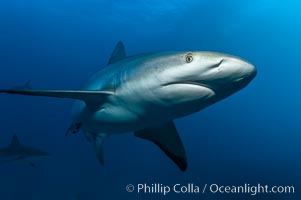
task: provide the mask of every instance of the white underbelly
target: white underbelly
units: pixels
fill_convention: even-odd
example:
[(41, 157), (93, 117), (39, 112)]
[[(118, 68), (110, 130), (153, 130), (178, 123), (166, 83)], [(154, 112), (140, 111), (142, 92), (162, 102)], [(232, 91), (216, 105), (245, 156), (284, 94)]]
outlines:
[(98, 133), (116, 134), (121, 133), (132, 132), (136, 130), (140, 130), (146, 127), (152, 126), (158, 124), (164, 123), (166, 121), (170, 118), (162, 114), (159, 116), (154, 113), (147, 113), (147, 111), (138, 113), (138, 114), (127, 109), (122, 107), (110, 107), (90, 114), (86, 116), (83, 122), (83, 130), (87, 132)]

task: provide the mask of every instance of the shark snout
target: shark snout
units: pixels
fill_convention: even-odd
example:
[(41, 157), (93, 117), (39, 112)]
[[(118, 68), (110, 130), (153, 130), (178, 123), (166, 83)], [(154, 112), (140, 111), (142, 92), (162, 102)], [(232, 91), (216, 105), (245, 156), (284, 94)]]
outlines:
[(248, 79), (252, 80), (256, 75), (257, 74), (257, 70), (256, 70), (255, 66), (248, 62), (243, 60), (240, 60), (241, 64), (240, 65), (242, 69), (243, 73), (243, 79)]
[(228, 80), (233, 82), (234, 83), (248, 83), (256, 76), (257, 72), (257, 71), (254, 65), (247, 61), (240, 58), (234, 57), (229, 57), (223, 59), (219, 67), (221, 72), (221, 73), (225, 75), (225, 77), (228, 77)]
[(247, 61), (238, 57), (222, 54), (217, 54), (217, 56), (214, 63), (210, 63), (212, 64), (206, 69), (208, 70), (205, 77), (204, 75), (199, 82), (203, 85), (214, 90), (217, 96), (225, 97), (230, 95), (246, 86), (253, 80), (257, 73), (257, 71), (254, 65)]

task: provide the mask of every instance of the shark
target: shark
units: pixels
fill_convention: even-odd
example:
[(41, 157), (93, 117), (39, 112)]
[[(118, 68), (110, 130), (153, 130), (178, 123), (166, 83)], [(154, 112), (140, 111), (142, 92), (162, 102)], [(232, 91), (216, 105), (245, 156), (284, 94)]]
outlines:
[(29, 163), (32, 167), (36, 167), (35, 163), (33, 161), (34, 159), (39, 158), (44, 158), (49, 156), (50, 155), (46, 152), (42, 150), (21, 144), (16, 134), (14, 134), (11, 140), (11, 141), (10, 145), (4, 148), (0, 148), (0, 164), (7, 163), (23, 161), (28, 161)]
[(72, 122), (67, 133), (78, 133), (81, 129), (87, 139), (93, 144), (99, 162), (103, 165), (103, 142), (112, 134), (134, 133), (136, 137), (150, 141), (156, 145), (184, 172), (187, 168), (187, 155), (179, 133), (175, 125), (174, 120), (197, 112), (228, 97), (247, 86), (257, 74), (256, 68), (249, 62), (239, 57), (217, 52), (199, 51), (174, 51), (145, 53), (131, 56), (126, 55), (124, 44), (120, 40), (115, 47), (107, 65), (94, 74), (81, 90), (45, 90), (21, 89), (1, 89), (0, 93), (76, 99), (73, 107)]

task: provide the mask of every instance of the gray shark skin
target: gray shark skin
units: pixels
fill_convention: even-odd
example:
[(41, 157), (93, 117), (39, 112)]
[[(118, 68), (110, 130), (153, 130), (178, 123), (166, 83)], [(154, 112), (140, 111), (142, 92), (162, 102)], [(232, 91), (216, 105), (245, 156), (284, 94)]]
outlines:
[(247, 86), (257, 73), (255, 67), (247, 61), (237, 57), (220, 53), (196, 51), (186, 52), (156, 52), (127, 57), (123, 43), (119, 42), (116, 46), (109, 61), (108, 66), (102, 69), (91, 78), (82, 90), (48, 90), (16, 89), (0, 90), (0, 93), (4, 93), (77, 99), (73, 111), (73, 122), (67, 132), (75, 133), (82, 130), (89, 141), (93, 142), (98, 159), (103, 164), (102, 146), (103, 142), (108, 135), (132, 132), (138, 137), (149, 140), (158, 146), (184, 172), (187, 167), (187, 160), (185, 150), (173, 120), (199, 111), (225, 98)]
[(32, 167), (36, 167), (32, 160), (36, 158), (42, 158), (47, 157), (50, 155), (48, 153), (33, 147), (26, 146), (20, 143), (18, 138), (16, 134), (14, 134), (12, 139), (10, 145), (4, 148), (0, 148), (0, 164), (13, 162), (22, 161), (29, 161), (29, 163)]

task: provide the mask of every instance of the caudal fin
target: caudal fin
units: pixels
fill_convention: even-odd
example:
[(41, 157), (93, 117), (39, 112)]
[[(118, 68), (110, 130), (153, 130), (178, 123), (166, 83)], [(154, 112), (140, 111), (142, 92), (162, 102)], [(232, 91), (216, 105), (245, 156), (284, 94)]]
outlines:
[(97, 158), (101, 165), (104, 165), (103, 150), (103, 143), (105, 139), (106, 137), (107, 139), (107, 135), (105, 134), (98, 134), (94, 139), (94, 146)]

